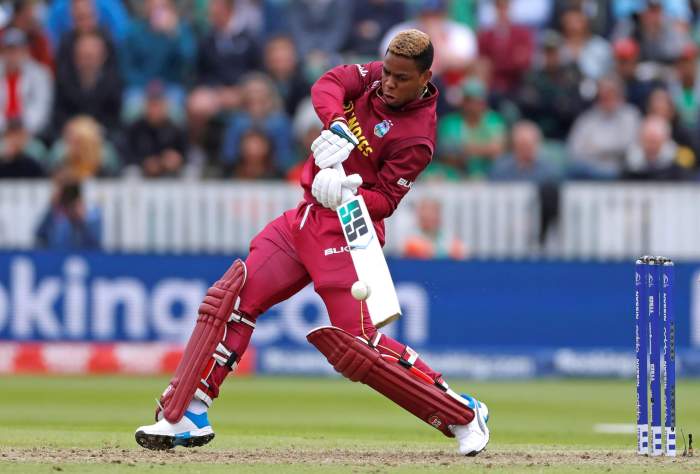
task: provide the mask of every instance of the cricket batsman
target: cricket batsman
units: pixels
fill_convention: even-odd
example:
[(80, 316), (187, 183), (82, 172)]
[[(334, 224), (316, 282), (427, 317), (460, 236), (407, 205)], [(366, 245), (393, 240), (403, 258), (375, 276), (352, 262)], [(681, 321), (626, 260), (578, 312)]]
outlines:
[(349, 379), (366, 384), (449, 437), (457, 438), (460, 454), (472, 456), (484, 450), (489, 440), (488, 407), (473, 397), (453, 392), (439, 373), (431, 368), (409, 347), (379, 332), (372, 322), (366, 302), (354, 299), (349, 290), (358, 278), (336, 211), (347, 199), (362, 196), (380, 242), (384, 242), (384, 219), (391, 215), (418, 176), (428, 166), (435, 148), (437, 88), (430, 82), (434, 50), (429, 36), (416, 29), (399, 32), (391, 41), (383, 61), (335, 67), (323, 75), (311, 89), (313, 105), (325, 129), (313, 143), (300, 180), (305, 196), (299, 205), (272, 221), (252, 240), (246, 261), (237, 260), (208, 291), (198, 311), (198, 319), (175, 374), (159, 400), (155, 423), (136, 429), (136, 441), (147, 449), (170, 449), (176, 446), (192, 447), (207, 444), (214, 436), (207, 412), (227, 375), (234, 370), (247, 348), (259, 316), (272, 306), (292, 296), (311, 282), (326, 305), (331, 325), (312, 330), (307, 337), (337, 371)]

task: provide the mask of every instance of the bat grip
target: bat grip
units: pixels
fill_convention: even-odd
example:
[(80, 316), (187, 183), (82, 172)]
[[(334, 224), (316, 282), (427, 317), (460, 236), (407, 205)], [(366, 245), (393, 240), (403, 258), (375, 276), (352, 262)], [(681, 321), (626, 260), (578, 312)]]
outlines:
[[(349, 188), (341, 187), (342, 198), (342, 202), (344, 203), (352, 199), (354, 196), (353, 192)], [(343, 167), (342, 163), (336, 163), (333, 167), (339, 174), (342, 179), (345, 179), (347, 176)]]

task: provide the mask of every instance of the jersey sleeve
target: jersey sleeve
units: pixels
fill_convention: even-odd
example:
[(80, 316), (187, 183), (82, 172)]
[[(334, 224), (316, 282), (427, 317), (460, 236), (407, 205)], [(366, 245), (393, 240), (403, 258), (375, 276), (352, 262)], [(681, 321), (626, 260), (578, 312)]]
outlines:
[(431, 148), (426, 145), (414, 145), (400, 150), (384, 162), (383, 166), (379, 172), (376, 185), (371, 188), (360, 188), (359, 192), (364, 199), (369, 212), (373, 221), (383, 220), (391, 215), (419, 175), (430, 163), (432, 156)]
[(337, 66), (321, 76), (311, 88), (311, 96), (314, 109), (326, 128), (335, 120), (340, 119), (344, 120), (344, 103), (358, 98), (376, 81), (381, 79), (382, 63), (378, 61), (362, 65), (358, 64)]

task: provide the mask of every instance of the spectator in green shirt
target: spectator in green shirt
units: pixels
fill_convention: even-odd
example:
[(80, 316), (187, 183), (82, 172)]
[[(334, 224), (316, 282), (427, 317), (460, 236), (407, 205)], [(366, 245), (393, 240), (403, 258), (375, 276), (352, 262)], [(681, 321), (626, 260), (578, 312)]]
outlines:
[(506, 127), (503, 119), (499, 114), (488, 108), (486, 101), (487, 91), (483, 82), (475, 77), (466, 81), (462, 88), (463, 96), (461, 111), (444, 116), (438, 123), (438, 137), (440, 160), (455, 167), (464, 172), (471, 178), (484, 178), (488, 176), (493, 161), (503, 153), (505, 141)]
[(699, 51), (697, 45), (689, 43), (684, 46), (683, 50), (675, 63), (674, 72), (669, 81), (669, 91), (673, 99), (682, 124), (690, 129), (696, 130), (700, 123), (700, 116), (698, 113), (700, 106), (700, 77), (698, 74), (698, 55)]

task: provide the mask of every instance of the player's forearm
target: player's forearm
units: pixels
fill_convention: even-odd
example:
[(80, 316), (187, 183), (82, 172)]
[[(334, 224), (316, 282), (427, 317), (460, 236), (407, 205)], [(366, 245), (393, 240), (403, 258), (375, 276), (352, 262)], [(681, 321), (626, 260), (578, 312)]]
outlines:
[(311, 88), (311, 93), (312, 103), (319, 119), (323, 122), (325, 128), (329, 126), (331, 122), (339, 118), (344, 117), (343, 106), (345, 91), (338, 78), (327, 73), (318, 80)]
[(370, 63), (366, 65), (353, 64), (335, 67), (321, 76), (311, 88), (312, 103), (318, 116), (323, 123), (327, 128), (331, 122), (339, 118), (344, 118), (344, 103), (358, 98), (363, 94), (366, 88), (380, 73), (380, 63)]

